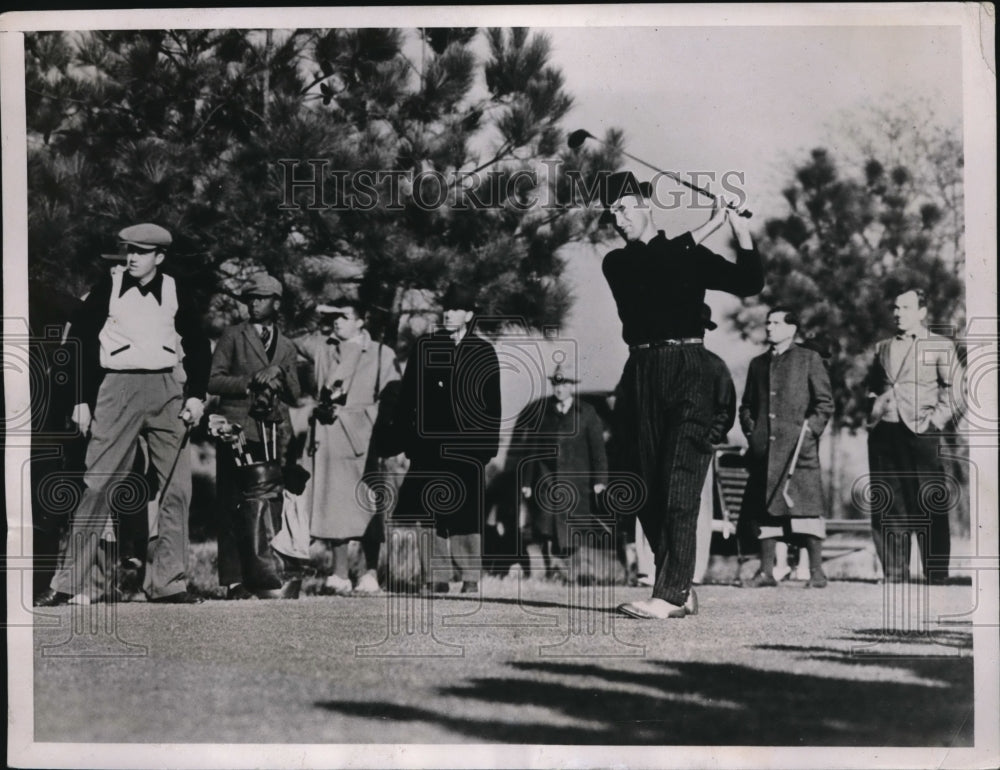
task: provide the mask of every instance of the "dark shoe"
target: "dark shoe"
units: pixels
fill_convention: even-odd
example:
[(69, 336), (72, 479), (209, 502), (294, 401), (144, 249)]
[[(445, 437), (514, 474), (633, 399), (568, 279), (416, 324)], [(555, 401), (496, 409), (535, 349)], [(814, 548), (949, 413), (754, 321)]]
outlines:
[(226, 592), (226, 600), (254, 600), (258, 598), (256, 595), (251, 592), (242, 584), (238, 584), (228, 588)]
[(33, 603), (35, 607), (51, 607), (67, 605), (72, 597), (70, 594), (59, 592), (50, 588), (35, 597)]
[(765, 574), (761, 572), (757, 572), (754, 576), (745, 582), (742, 586), (749, 588), (772, 587), (777, 587), (777, 582), (773, 576)]
[(827, 588), (828, 582), (826, 575), (821, 571), (815, 574), (811, 574), (810, 578), (805, 585), (806, 588)]
[(478, 581), (464, 581), (461, 588), (461, 593), (479, 593), (479, 585)]
[(187, 591), (184, 591), (162, 597), (151, 598), (149, 601), (153, 603), (176, 604), (198, 604), (203, 603), (204, 599)]
[(687, 615), (697, 615), (699, 610), (698, 599), (694, 589), (692, 588), (684, 605), (684, 610)]

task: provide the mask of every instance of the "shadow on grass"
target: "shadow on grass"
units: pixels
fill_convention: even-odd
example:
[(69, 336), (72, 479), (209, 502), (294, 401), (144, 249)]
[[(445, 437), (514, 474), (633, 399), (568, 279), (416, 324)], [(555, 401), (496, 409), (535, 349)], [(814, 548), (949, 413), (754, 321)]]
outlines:
[[(644, 745), (907, 746), (973, 746), (973, 662), (971, 656), (916, 658), (859, 658), (840, 648), (767, 646), (814, 661), (879, 666), (869, 679), (762, 670), (743, 665), (696, 662), (657, 662), (643, 666), (643, 670), (623, 670), (604, 663), (512, 662), (512, 676), (471, 679), (467, 684), (440, 689), (438, 695), (491, 705), (504, 714), (516, 713), (505, 706), (543, 708), (552, 712), (551, 720), (539, 719), (536, 711), (522, 721), (474, 718), (467, 713), (474, 710), (451, 707), (446, 710), (384, 702), (327, 701), (315, 705), (333, 712), (401, 722), (427, 722), (480, 741), (539, 744)], [(905, 681), (885, 681), (885, 667), (896, 669)], [(863, 630), (856, 641), (871, 639)]]

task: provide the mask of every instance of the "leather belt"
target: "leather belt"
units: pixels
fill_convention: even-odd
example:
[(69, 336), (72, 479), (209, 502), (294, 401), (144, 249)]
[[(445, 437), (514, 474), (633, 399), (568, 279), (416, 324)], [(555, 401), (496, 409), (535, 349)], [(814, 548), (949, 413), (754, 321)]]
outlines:
[(632, 351), (674, 346), (703, 344), (703, 338), (697, 337), (690, 338), (666, 339), (631, 345), (628, 350)]
[(164, 374), (171, 373), (175, 370), (173, 367), (165, 367), (167, 368), (153, 369), (125, 369), (121, 370), (111, 369), (104, 369), (107, 374), (127, 375), (152, 374)]

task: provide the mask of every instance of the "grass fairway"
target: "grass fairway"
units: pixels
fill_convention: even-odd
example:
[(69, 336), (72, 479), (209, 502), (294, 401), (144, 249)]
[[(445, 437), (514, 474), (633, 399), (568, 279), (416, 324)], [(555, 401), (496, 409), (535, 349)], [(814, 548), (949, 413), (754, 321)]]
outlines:
[[(806, 590), (797, 582), (770, 589), (701, 586), (701, 614), (681, 620), (649, 622), (614, 616), (616, 602), (648, 596), (648, 589), (577, 588), (525, 581), (489, 579), (483, 583), (483, 597), (448, 595), (427, 603), (402, 597), (340, 598), (310, 597), (295, 601), (209, 602), (196, 606), (121, 604), (111, 616), (106, 605), (38, 611), (61, 618), (59, 628), (35, 628), (35, 737), (38, 742), (469, 743), (696, 745), (972, 746), (974, 730), (972, 637), (969, 626), (937, 624), (940, 615), (959, 615), (973, 609), (972, 589), (967, 586), (893, 586), (835, 581), (825, 590)], [(886, 606), (899, 608), (903, 588), (918, 611), (925, 598), (931, 633), (884, 634)], [(71, 622), (96, 620), (118, 632), (71, 634)]]

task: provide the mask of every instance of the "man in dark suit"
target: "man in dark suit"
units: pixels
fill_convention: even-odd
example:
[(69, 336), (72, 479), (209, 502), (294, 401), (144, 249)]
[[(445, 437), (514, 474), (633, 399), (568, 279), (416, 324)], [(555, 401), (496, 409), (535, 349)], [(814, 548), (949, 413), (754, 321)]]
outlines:
[[(498, 453), (501, 412), (499, 362), (492, 344), (473, 330), (476, 302), (472, 290), (452, 283), (442, 298), (442, 328), (418, 340), (406, 366), (393, 423), (411, 465), (400, 489), (394, 520), (411, 519), (416, 523), (434, 522), (437, 536), (434, 552), (446, 553), (448, 547), (462, 574), (462, 592), (478, 592), (482, 558), (481, 539), (484, 516), (484, 466)], [(425, 590), (444, 592), (450, 589), (447, 582), (434, 580), (431, 571), (431, 554), (425, 547), (420, 553)]]
[[(216, 412), (244, 429), (249, 453), (255, 462), (263, 461), (266, 456), (279, 461), (290, 432), (288, 405), (296, 402), (301, 392), (296, 368), (297, 354), (295, 347), (280, 331), (277, 322), (283, 286), (277, 279), (262, 273), (253, 277), (241, 296), (248, 309), (249, 320), (224, 331), (217, 344), (213, 355), (207, 392), (220, 396)], [(227, 599), (243, 599), (256, 598), (250, 589), (263, 590), (261, 586), (245, 586), (247, 555), (241, 547), (240, 521), (236, 515), (237, 500), (236, 459), (230, 443), (218, 441), (216, 460), (218, 511), (218, 565), (220, 586), (225, 586)], [(260, 436), (257, 420), (250, 416), (252, 393), (262, 394), (275, 393), (276, 434)]]
[(518, 444), (527, 460), (522, 466), (521, 493), (528, 502), (531, 515), (525, 533), (525, 543), (531, 546), (548, 546), (548, 555), (553, 562), (568, 556), (572, 550), (570, 527), (575, 525), (599, 531), (601, 527), (596, 501), (607, 485), (608, 469), (602, 422), (594, 408), (573, 395), (578, 381), (568, 364), (558, 364), (550, 378), (553, 394), (544, 403), (541, 418)]
[(829, 377), (821, 357), (814, 351), (794, 343), (799, 321), (794, 314), (784, 307), (775, 307), (768, 312), (766, 329), (769, 351), (751, 360), (739, 414), (740, 424), (749, 442), (749, 477), (741, 511), (757, 525), (761, 551), (761, 570), (744, 585), (748, 587), (772, 587), (777, 585), (774, 574), (777, 539), (803, 539), (809, 556), (810, 576), (807, 587), (825, 588), (827, 582), (822, 566), (822, 542), (826, 535), (818, 448), (820, 436), (833, 412), (833, 401)]

